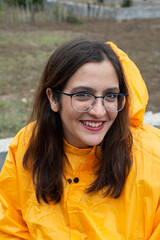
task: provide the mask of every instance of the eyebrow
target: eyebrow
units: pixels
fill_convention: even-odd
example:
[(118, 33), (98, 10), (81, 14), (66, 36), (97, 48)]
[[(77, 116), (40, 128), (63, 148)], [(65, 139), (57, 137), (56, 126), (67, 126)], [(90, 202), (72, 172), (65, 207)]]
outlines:
[[(79, 90), (86, 90), (91, 91), (95, 93), (96, 93), (96, 90), (92, 88), (85, 86), (76, 86), (78, 87), (74, 87), (72, 90), (72, 92)], [(103, 91), (104, 93), (107, 92), (113, 92), (118, 91), (119, 92), (120, 91), (119, 88), (115, 87), (111, 88), (108, 88)]]

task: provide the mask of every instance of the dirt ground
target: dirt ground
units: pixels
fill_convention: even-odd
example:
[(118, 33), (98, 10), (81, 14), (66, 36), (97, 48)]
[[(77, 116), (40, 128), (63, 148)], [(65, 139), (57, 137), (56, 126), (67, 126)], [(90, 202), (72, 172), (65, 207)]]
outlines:
[[(79, 37), (86, 37), (90, 39), (99, 39), (105, 41), (111, 41), (128, 54), (138, 67), (146, 83), (150, 97), (149, 102), (147, 107), (147, 111), (160, 112), (160, 18), (156, 19), (136, 20), (128, 20), (119, 21), (107, 20), (103, 21), (97, 20), (91, 20), (78, 24), (72, 24), (64, 22), (59, 23), (27, 25), (28, 24), (12, 24), (8, 25), (4, 24), (0, 24), (0, 88), (0, 102), (8, 100), (12, 101), (16, 99), (21, 99), (24, 103), (28, 101), (33, 97), (35, 89), (45, 62), (58, 45), (65, 41)], [(43, 38), (43, 44), (36, 44), (36, 38), (38, 42), (42, 36)], [(50, 36), (49, 41), (44, 42), (45, 36)], [(8, 66), (4, 67), (3, 65), (4, 61), (8, 61)], [(25, 64), (24, 59), (27, 53), (27, 67)], [(20, 106), (19, 115), (23, 111), (23, 107)], [(42, 55), (36, 55), (35, 49)], [(32, 43), (27, 42), (31, 37)], [(8, 109), (15, 108), (10, 105)], [(9, 55), (13, 55), (11, 60)], [(55, 40), (58, 35), (60, 37)], [(0, 136), (8, 136), (3, 134)], [(19, 126), (14, 131), (16, 132)], [(4, 111), (6, 109), (2, 106)], [(1, 120), (4, 122), (5, 118)], [(16, 121), (14, 118), (12, 122)], [(52, 37), (54, 41), (52, 42)], [(9, 111), (14, 111), (13, 109)]]

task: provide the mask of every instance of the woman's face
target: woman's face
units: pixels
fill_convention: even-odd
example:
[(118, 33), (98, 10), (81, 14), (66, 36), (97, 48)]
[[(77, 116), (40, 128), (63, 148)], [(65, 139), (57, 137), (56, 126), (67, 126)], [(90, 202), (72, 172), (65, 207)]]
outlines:
[[(96, 102), (93, 108), (88, 112), (77, 112), (72, 108), (71, 103), (71, 98), (68, 96), (62, 94), (61, 99), (61, 105), (60, 112), (59, 107), (51, 109), (54, 111), (59, 111), (61, 119), (64, 132), (64, 136), (68, 143), (76, 147), (80, 148), (84, 148), (100, 144), (103, 141), (104, 137), (112, 125), (117, 116), (117, 113), (109, 112), (103, 106), (101, 98), (96, 99)], [(67, 83), (62, 92), (68, 93), (87, 92), (94, 94), (96, 96), (102, 96), (110, 92), (119, 92), (119, 83), (117, 75), (115, 70), (112, 64), (107, 60), (102, 61), (104, 62), (96, 63), (93, 62), (82, 65), (72, 76)]]

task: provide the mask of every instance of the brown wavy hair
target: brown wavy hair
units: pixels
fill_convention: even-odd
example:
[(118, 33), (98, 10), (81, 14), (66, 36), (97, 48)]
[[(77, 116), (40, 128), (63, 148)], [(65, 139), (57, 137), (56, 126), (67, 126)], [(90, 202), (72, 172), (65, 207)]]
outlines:
[[(115, 69), (118, 77), (120, 90), (121, 93), (128, 93), (128, 90), (119, 59), (111, 48), (111, 47), (104, 43), (99, 41), (92, 41), (85, 39), (76, 39), (64, 44), (60, 47), (52, 54), (45, 67), (38, 88), (29, 122), (36, 120), (33, 129), (29, 144), (23, 159), (23, 165), (25, 169), (30, 169), (32, 172), (33, 183), (35, 184), (36, 194), (39, 203), (41, 198), (46, 204), (53, 200), (56, 204), (60, 201), (63, 190), (63, 186), (62, 182), (63, 176), (64, 157), (63, 138), (64, 137), (63, 130), (59, 113), (52, 111), (46, 93), (46, 88), (52, 88), (55, 96), (57, 90), (63, 90), (67, 82), (74, 73), (84, 64), (88, 62), (101, 62), (107, 59), (111, 62)], [(107, 132), (101, 145), (102, 157), (99, 161), (99, 166), (97, 171), (95, 180), (92, 183), (86, 190), (86, 193), (95, 192), (107, 186), (105, 196), (109, 195), (115, 198), (119, 197), (122, 191), (126, 179), (131, 167), (131, 163), (132, 135), (130, 129), (130, 125), (128, 105), (128, 99), (123, 110), (119, 112), (116, 119), (108, 132)], [(60, 104), (60, 99), (57, 94), (57, 99)]]

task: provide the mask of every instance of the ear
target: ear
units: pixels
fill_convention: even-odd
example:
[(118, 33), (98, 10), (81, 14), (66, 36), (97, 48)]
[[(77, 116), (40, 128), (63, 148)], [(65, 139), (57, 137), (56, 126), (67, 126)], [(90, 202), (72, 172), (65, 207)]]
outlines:
[(46, 90), (46, 94), (50, 103), (51, 108), (54, 112), (58, 112), (59, 110), (59, 104), (56, 97), (52, 95), (54, 94), (53, 93), (51, 89), (52, 88), (47, 88)]

